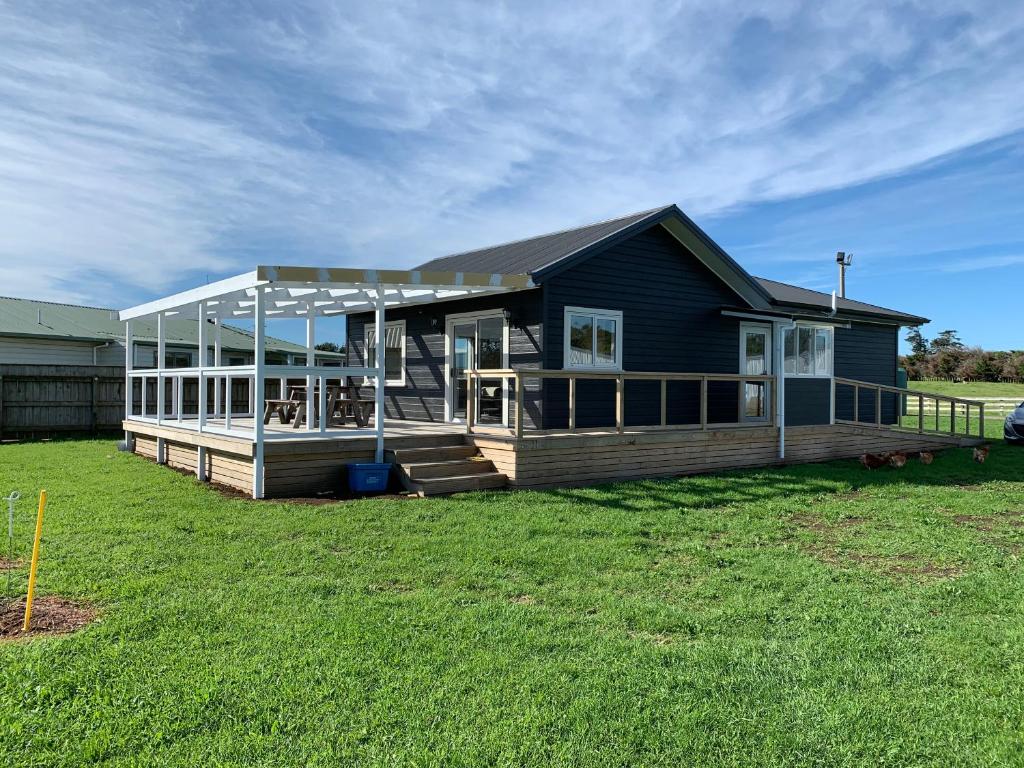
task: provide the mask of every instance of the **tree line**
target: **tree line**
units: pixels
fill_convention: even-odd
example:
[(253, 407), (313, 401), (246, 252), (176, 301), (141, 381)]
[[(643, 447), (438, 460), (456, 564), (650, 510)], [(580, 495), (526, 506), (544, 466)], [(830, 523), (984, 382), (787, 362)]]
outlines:
[(911, 348), (911, 354), (900, 357), (900, 363), (907, 371), (910, 380), (934, 380), (1016, 382), (1024, 381), (1024, 351), (986, 351), (979, 347), (968, 347), (960, 339), (955, 330), (944, 330), (931, 340), (924, 337), (919, 328), (910, 328), (905, 337)]

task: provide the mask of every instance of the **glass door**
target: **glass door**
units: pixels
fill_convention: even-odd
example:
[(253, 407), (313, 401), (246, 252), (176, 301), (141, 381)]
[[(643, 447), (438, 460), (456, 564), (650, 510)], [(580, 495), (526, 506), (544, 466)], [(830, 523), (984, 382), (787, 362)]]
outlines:
[[(768, 326), (741, 325), (740, 374), (767, 375), (771, 370), (771, 332)], [(744, 382), (741, 400), (742, 413), (741, 421), (767, 421), (770, 413), (770, 383), (763, 381), (756, 382)]]
[[(477, 317), (449, 319), (447, 326), (449, 357), (449, 372), (448, 397), (450, 418), (454, 421), (465, 421), (468, 398), (466, 370), (474, 368), (478, 370), (503, 368), (507, 353), (504, 317), (499, 312)], [(482, 424), (503, 424), (505, 419), (506, 385), (502, 378), (486, 379), (475, 379), (476, 422)]]
[(452, 343), (452, 351), (451, 380), (453, 391), (451, 400), (452, 404), (452, 420), (465, 421), (468, 397), (467, 386), (468, 382), (464, 371), (472, 368), (476, 342), (476, 322), (453, 325), (451, 335)]

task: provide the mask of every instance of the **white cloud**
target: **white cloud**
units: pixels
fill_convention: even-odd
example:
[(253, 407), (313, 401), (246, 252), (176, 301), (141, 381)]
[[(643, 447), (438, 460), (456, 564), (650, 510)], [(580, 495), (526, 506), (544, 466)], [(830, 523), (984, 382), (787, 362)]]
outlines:
[(25, 4), (0, 14), (0, 292), (122, 304), (174, 284), (243, 269), (257, 261), (411, 265), (434, 255), (675, 201), (697, 216), (877, 179), (1024, 127), (1019, 40), (1024, 21), (1016, 4), (971, 5), (969, 17), (953, 6), (769, 3), (764, 5), (648, 3), (575, 6), (523, 3), (495, 6), (455, 3), (269, 5), (246, 15), (183, 4), (140, 10), (135, 6)]

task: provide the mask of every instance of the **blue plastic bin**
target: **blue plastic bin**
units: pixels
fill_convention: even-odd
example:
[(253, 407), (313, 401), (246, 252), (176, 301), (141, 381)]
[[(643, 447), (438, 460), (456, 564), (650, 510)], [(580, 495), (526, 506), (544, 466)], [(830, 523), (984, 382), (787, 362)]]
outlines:
[(348, 471), (349, 487), (352, 492), (369, 493), (386, 491), (388, 482), (391, 465), (387, 463), (353, 463), (348, 465)]

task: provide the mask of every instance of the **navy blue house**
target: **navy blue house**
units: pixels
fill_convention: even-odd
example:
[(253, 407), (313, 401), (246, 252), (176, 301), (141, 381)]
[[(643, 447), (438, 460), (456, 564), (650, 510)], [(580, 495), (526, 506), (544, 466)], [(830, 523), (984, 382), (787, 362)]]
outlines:
[[(349, 316), (347, 345), (349, 365), (364, 365), (367, 348), (383, 343), (387, 371), (386, 404), (388, 417), (431, 422), (464, 421), (468, 402), (466, 369), (537, 369), (587, 372), (650, 372), (773, 375), (781, 377), (781, 401), (775, 404), (785, 426), (828, 424), (838, 419), (853, 420), (853, 391), (832, 387), (835, 377), (891, 386), (897, 383), (897, 343), (900, 326), (925, 324), (926, 318), (843, 298), (802, 288), (751, 276), (677, 207), (672, 205), (604, 222), (432, 260), (416, 268), (424, 271), (529, 274), (535, 287), (505, 295), (446, 301), (389, 310), (384, 334), (378, 334), (371, 315)], [(729, 424), (767, 420), (773, 394), (767, 382), (711, 381), (708, 386), (707, 422)], [(567, 379), (528, 380), (524, 387), (524, 417), (530, 427), (554, 431), (568, 425)], [(576, 427), (603, 427), (615, 422), (615, 380), (581, 380), (576, 383)], [(658, 381), (628, 380), (624, 397), (625, 425), (653, 424), (659, 421), (663, 395)], [(509, 424), (514, 409), (507, 381), (483, 379), (474, 398), (477, 423)], [(668, 424), (687, 425), (699, 421), (697, 381), (670, 381), (666, 403)], [(897, 397), (888, 392), (882, 400), (878, 421), (889, 425), (897, 420)], [(862, 391), (857, 418), (875, 422), (876, 393)]]

